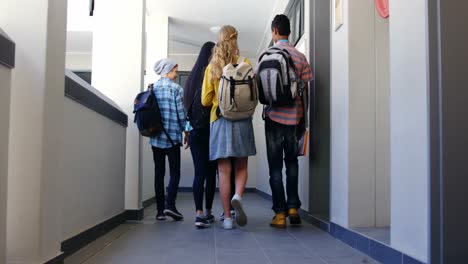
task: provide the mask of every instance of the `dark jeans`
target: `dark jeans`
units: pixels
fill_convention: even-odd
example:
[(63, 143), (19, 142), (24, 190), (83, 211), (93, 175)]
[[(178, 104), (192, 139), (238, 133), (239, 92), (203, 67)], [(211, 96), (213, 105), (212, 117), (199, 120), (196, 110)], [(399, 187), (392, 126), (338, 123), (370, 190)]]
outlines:
[[(178, 191), (180, 179), (181, 155), (180, 144), (171, 148), (163, 149), (152, 147), (153, 153), (153, 157), (155, 165), (155, 191), (157, 207), (157, 211), (161, 211), (167, 208), (175, 207), (175, 203)], [(165, 169), (165, 159), (166, 155), (168, 157), (170, 173), (170, 180), (169, 185), (167, 188), (167, 197), (165, 197), (164, 185)]]
[[(301, 204), (298, 194), (298, 159), (297, 155), (298, 151), (298, 144), (296, 136), (296, 130), (295, 126), (289, 126), (280, 124), (270, 120), (271, 119), (265, 119), (265, 128), (267, 148), (267, 153), (270, 175), (270, 186), (272, 191), (273, 205), (272, 209), (277, 213), (282, 212), (287, 212), (287, 208), (300, 208)], [(286, 201), (282, 175), (283, 165), (283, 159), (286, 166), (286, 183), (287, 201)]]
[(190, 132), (190, 147), (195, 170), (195, 174), (193, 184), (193, 193), (195, 202), (196, 210), (203, 211), (203, 205), (204, 185), (205, 187), (205, 199), (206, 203), (205, 205), (207, 210), (211, 210), (212, 208), (215, 193), (216, 183), (216, 161), (209, 161), (209, 145), (210, 127), (205, 128), (195, 129)]

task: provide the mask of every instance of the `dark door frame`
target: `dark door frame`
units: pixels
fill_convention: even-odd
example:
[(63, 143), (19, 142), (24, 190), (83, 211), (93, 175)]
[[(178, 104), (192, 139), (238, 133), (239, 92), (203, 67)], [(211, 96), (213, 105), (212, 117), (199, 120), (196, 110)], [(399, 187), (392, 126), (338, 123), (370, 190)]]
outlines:
[(306, 21), (310, 26), (310, 38), (309, 53), (311, 57), (311, 63), (314, 73), (315, 80), (311, 83), (310, 110), (310, 125), (311, 137), (309, 149), (310, 149), (309, 190), (310, 214), (318, 216), (328, 222), (330, 214), (330, 129), (330, 118), (331, 64), (331, 0), (312, 0), (310, 3), (310, 21)]
[(468, 91), (466, 87), (468, 80), (468, 52), (466, 48), (468, 44), (468, 22), (464, 13), (468, 8), (468, 2), (456, 0), (428, 0), (429, 64), (429, 106), (430, 128), (430, 203), (430, 254), (429, 258), (431, 264), (440, 264), (461, 263), (468, 259), (468, 210), (466, 194), (468, 185), (468, 153), (468, 124), (467, 120), (468, 112)]

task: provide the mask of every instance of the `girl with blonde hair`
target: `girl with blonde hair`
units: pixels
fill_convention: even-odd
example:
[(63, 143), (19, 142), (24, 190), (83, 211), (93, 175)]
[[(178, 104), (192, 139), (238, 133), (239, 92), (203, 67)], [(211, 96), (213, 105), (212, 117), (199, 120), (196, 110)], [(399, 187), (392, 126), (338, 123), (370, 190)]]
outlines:
[[(219, 110), (218, 96), (220, 79), (225, 66), (231, 63), (236, 64), (240, 57), (240, 53), (237, 41), (238, 37), (238, 31), (232, 26), (226, 25), (221, 28), (218, 34), (218, 42), (214, 48), (212, 58), (205, 72), (202, 90), (202, 103), (204, 106), (211, 107), (210, 147), (209, 156), (212, 161), (216, 160), (218, 164), (219, 182), (222, 204), (224, 212), (224, 220), (223, 225), (224, 229), (233, 229), (233, 221), (231, 215), (230, 204), (236, 212), (236, 221), (239, 226), (243, 226), (247, 224), (247, 218), (242, 205), (242, 200), (248, 175), (247, 169), (248, 161), (248, 157), (256, 155), (256, 151), (252, 121), (252, 118), (236, 121), (229, 121), (222, 117)], [(230, 200), (230, 180), (232, 167), (235, 171), (235, 196)], [(244, 59), (244, 62), (251, 64), (248, 59)]]

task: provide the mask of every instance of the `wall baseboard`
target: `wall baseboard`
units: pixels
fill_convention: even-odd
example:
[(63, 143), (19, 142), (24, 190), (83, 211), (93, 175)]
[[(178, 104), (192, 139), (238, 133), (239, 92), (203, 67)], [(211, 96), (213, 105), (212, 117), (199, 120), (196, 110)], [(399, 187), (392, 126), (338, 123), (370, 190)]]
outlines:
[(302, 219), (303, 219), (307, 222), (328, 233), (330, 232), (330, 223), (321, 219), (318, 218), (310, 214), (306, 210), (300, 209), (299, 212), (300, 215)]
[(151, 197), (153, 198), (150, 198), (142, 202), (143, 209), (144, 207), (145, 209), (156, 203), (156, 201), (155, 197)]
[[(83, 232), (62, 242), (61, 245), (61, 249), (63, 253), (63, 258), (67, 257), (78, 251), (89, 244), (107, 233), (126, 221), (127, 219), (127, 212), (122, 212), (122, 213), (111, 218)], [(59, 262), (51, 262), (54, 263), (61, 263)]]
[(269, 194), (260, 190), (256, 189), (254, 189), (254, 193), (258, 194), (258, 195), (267, 200), (272, 201), (272, 196)]
[[(299, 212), (303, 220), (330, 234), (337, 239), (343, 242), (357, 250), (374, 259), (383, 263), (408, 264), (425, 264), (391, 247), (373, 239), (365, 236), (355, 231), (343, 227), (332, 222), (328, 222), (318, 218), (308, 213), (308, 212), (300, 208)], [(272, 200), (272, 196), (260, 190), (256, 189), (255, 193), (256, 193), (265, 199), (270, 201)]]
[(144, 208), (137, 210), (126, 210), (125, 215), (125, 219), (128, 221), (139, 221), (143, 220), (144, 216)]
[(423, 263), (395, 249), (388, 245), (382, 243), (376, 240), (363, 235), (357, 232), (341, 226), (330, 221), (329, 233), (334, 237), (338, 239), (359, 251), (378, 261), (383, 263), (408, 264), (423, 264)]
[(46, 262), (45, 264), (63, 264), (65, 259), (65, 253), (63, 253), (53, 259)]

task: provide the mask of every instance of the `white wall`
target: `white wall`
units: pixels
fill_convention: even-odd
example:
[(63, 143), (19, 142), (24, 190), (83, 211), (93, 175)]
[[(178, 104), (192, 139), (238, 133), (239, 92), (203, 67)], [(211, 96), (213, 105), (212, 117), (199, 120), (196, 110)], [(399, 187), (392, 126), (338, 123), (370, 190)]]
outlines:
[[(63, 71), (65, 62), (66, 1), (56, 0), (38, 0), (33, 2), (26, 0), (5, 0), (0, 2), (0, 24), (16, 43), (17, 52), (16, 65), (12, 78), (8, 179), (7, 240), (7, 253), (8, 263), (44, 263), (60, 254), (61, 230), (62, 225), (60, 217), (61, 200), (59, 196), (63, 171), (61, 167), (63, 97), (64, 81)], [(17, 19), (24, 16), (28, 19)]]
[[(146, 15), (146, 37), (145, 48), (146, 52), (145, 61), (145, 67), (146, 71), (145, 80), (145, 85), (144, 89), (146, 89), (147, 84), (156, 82), (159, 78), (155, 73), (153, 68), (156, 62), (161, 59), (168, 57), (169, 41), (169, 19), (168, 15), (152, 14), (150, 16)], [(154, 189), (154, 164), (152, 151), (148, 138), (141, 138), (140, 170), (142, 181), (142, 200), (145, 201), (155, 196)], [(187, 156), (183, 155), (181, 157), (181, 173), (186, 172), (182, 166), (183, 161), (187, 159)], [(169, 179), (168, 166), (166, 163), (166, 184)]]
[(428, 83), (427, 10), (426, 1), (422, 0), (408, 1), (397, 0), (390, 3), (390, 11), (391, 16), (390, 25), (391, 92), (391, 188), (392, 198), (391, 203), (392, 213), (391, 220), (392, 226), (391, 230), (392, 246), (422, 261), (427, 262), (428, 246), (428, 171), (429, 164), (428, 155)]
[(1, 65), (0, 66), (0, 124), (2, 124), (0, 128), (0, 263), (4, 263), (6, 260), (6, 224), (7, 198), (7, 189), (8, 167), (8, 142), (9, 136), (10, 102), (11, 76), (11, 70)]
[(198, 54), (169, 54), (169, 58), (170, 58), (177, 62), (179, 67), (179, 71), (191, 71), (198, 57)]
[(62, 211), (63, 223), (62, 240), (68, 239), (102, 222), (123, 212), (125, 203), (125, 156), (126, 128), (117, 123), (81, 105), (66, 97), (64, 111), (64, 133), (66, 137), (63, 148), (65, 169), (63, 188), (63, 206)]
[(276, 1), (276, 5), (273, 9), (273, 13), (272, 11), (270, 18), (265, 26), (264, 36), (258, 48), (257, 52), (257, 56), (261, 55), (261, 54), (269, 45), (271, 41), (271, 22), (276, 15), (279, 14), (283, 14), (286, 9), (289, 2), (289, 0), (278, 0)]
[(155, 196), (154, 185), (154, 165), (151, 147), (149, 143), (149, 139), (145, 138), (142, 138), (141, 143), (141, 152), (142, 154), (140, 158), (140, 170), (142, 181), (142, 201), (145, 201)]
[(88, 53), (68, 52), (66, 54), (66, 68), (71, 70), (74, 71), (91, 71), (92, 69), (92, 53)]
[(156, 62), (160, 60), (168, 57), (169, 45), (169, 17), (166, 15), (156, 14), (146, 15), (146, 37), (145, 48), (146, 52), (145, 61), (145, 67), (146, 71), (145, 82), (146, 84), (155, 82), (160, 78), (154, 71), (154, 66)]
[[(93, 76), (92, 81), (93, 85), (118, 104), (129, 117), (133, 115), (133, 101), (136, 95), (141, 91), (143, 84), (144, 60), (145, 1), (117, 0), (96, 1), (96, 9), (94, 18), (93, 45)], [(131, 117), (127, 131), (126, 173), (126, 209), (136, 210), (141, 209), (141, 184), (139, 163), (140, 157), (140, 138), (138, 130)]]
[[(348, 170), (349, 162), (348, 158), (349, 148), (349, 144), (348, 133), (343, 133), (349, 130), (349, 118), (348, 114), (349, 104), (349, 70), (348, 66), (349, 60), (349, 45), (348, 0), (343, 0), (343, 16), (344, 24), (336, 33), (334, 22), (332, 23), (331, 46), (332, 53), (331, 60), (331, 198), (330, 217), (332, 222), (345, 226), (348, 226)], [(335, 10), (333, 6), (333, 10), (332, 19), (335, 15)], [(332, 5), (334, 6), (333, 0)]]

